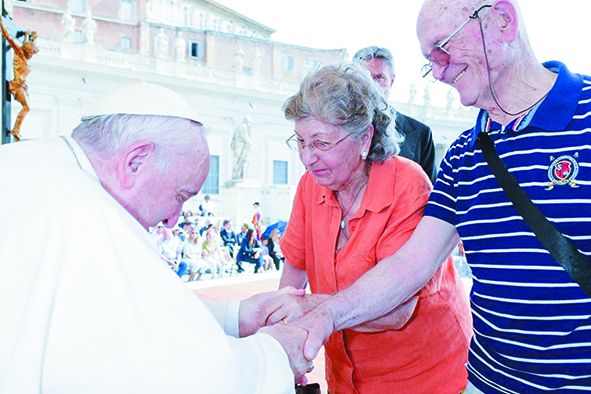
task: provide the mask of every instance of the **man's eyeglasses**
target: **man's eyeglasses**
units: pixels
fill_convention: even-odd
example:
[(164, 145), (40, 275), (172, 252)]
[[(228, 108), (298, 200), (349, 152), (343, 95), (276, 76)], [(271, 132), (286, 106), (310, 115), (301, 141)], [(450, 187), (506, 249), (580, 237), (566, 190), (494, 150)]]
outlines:
[(286, 143), (291, 150), (298, 152), (303, 152), (306, 147), (309, 147), (312, 153), (316, 150), (324, 152), (334, 148), (334, 147), (347, 138), (351, 136), (351, 134), (347, 134), (346, 136), (335, 142), (328, 142), (317, 140), (313, 141), (309, 144), (305, 144), (303, 139), (299, 138), (296, 133), (286, 140)]
[(464, 22), (447, 37), (432, 49), (427, 57), (428, 63), (423, 66), (421, 70), (421, 74), (423, 78), (427, 78), (431, 73), (431, 78), (434, 82), (434, 78), (432, 75), (433, 63), (445, 68), (449, 65), (450, 57), (450, 53), (443, 47), (450, 42), (453, 37), (457, 35), (462, 28), (469, 22), (475, 19), (479, 19), (479, 12), (485, 8), (492, 7), (492, 5), (484, 5), (479, 8)]

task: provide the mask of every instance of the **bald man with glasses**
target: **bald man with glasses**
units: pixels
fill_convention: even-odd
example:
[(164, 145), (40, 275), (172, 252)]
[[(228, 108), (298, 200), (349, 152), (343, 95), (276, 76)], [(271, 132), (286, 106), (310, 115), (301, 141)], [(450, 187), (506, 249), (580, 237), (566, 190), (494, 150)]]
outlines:
[[(423, 218), (407, 243), (392, 256), (386, 258), (349, 288), (335, 295), (298, 321), (290, 322), (309, 331), (305, 354), (308, 360), (331, 333), (383, 315), (413, 296), (427, 281), (461, 239), (474, 276), (471, 299), (474, 330), (467, 366), (469, 381), (466, 393), (578, 393), (591, 391), (591, 300), (590, 296), (591, 211), (591, 77), (571, 72), (560, 61), (538, 62), (529, 43), (524, 21), (516, 0), (501, 0), (489, 3), (473, 0), (426, 0), (418, 16), (417, 31), (422, 51), (428, 61), (422, 73), (457, 89), (463, 105), (480, 108), (475, 127), (460, 134), (445, 156)], [(525, 220), (501, 187), (498, 178), (492, 172), (481, 150), (491, 146), (516, 183), (556, 230), (559, 238), (572, 245), (584, 262), (569, 265), (570, 258), (553, 258), (555, 246), (534, 235), (535, 221)]]

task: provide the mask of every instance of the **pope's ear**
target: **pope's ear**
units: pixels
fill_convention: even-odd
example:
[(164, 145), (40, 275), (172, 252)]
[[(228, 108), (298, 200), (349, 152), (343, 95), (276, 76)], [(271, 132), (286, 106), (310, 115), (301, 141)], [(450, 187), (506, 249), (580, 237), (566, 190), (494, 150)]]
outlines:
[(154, 158), (154, 144), (148, 141), (140, 141), (123, 150), (118, 167), (118, 173), (120, 182), (123, 187), (127, 189), (132, 188), (135, 184), (138, 178), (148, 170), (148, 166), (152, 166)]

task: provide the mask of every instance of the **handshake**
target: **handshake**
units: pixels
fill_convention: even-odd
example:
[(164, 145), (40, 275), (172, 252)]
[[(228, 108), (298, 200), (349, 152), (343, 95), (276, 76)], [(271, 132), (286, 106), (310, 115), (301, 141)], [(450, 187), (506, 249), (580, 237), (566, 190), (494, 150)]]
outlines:
[(334, 295), (324, 294), (306, 294), (305, 290), (286, 287), (277, 291), (257, 294), (241, 302), (240, 313), (240, 336), (244, 337), (255, 333), (264, 333), (272, 336), (282, 345), (289, 358), (291, 368), (295, 376), (296, 383), (304, 385), (308, 382), (305, 375), (313, 369), (313, 361), (322, 345), (327, 341), (332, 333), (339, 330), (349, 329), (361, 332), (376, 332), (401, 329), (408, 323), (417, 304), (418, 296), (412, 297), (383, 315), (359, 312), (368, 309), (361, 305), (356, 305), (340, 293)]
[(296, 383), (304, 385), (308, 382), (304, 374), (311, 372), (313, 368), (312, 360), (316, 357), (320, 348), (328, 339), (333, 332), (334, 325), (332, 318), (317, 307), (332, 296), (305, 294), (305, 290), (286, 287), (277, 291), (258, 294), (242, 301), (240, 308), (240, 337), (247, 336), (258, 332), (270, 335), (276, 339), (283, 347), (289, 358), (291, 368), (295, 376)]

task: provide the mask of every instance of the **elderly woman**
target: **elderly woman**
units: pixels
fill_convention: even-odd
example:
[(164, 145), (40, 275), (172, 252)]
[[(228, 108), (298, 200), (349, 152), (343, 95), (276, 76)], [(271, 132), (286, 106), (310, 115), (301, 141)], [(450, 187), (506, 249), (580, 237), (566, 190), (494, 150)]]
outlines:
[[(389, 117), (383, 113), (386, 103), (366, 70), (354, 65), (348, 64), (339, 66), (327, 66), (305, 77), (298, 93), (287, 100), (283, 108), (287, 119), (295, 121), (295, 134), (287, 142), (299, 152), (300, 159), (307, 170), (300, 180), (289, 224), (281, 241), (281, 249), (286, 259), (280, 285), (302, 288), (309, 282), (312, 293), (304, 297), (288, 296), (273, 301), (264, 308), (262, 319), (272, 324), (283, 319), (285, 323), (302, 315), (334, 293), (348, 287), (383, 259), (391, 255), (406, 242), (420, 220), (430, 192), (430, 181), (418, 165), (396, 155), (399, 150)], [(459, 277), (449, 260), (436, 273), (430, 282), (407, 303), (387, 315), (354, 328), (334, 333), (325, 345), (327, 383), (330, 393), (460, 393), (465, 387), (468, 379), (465, 367), (471, 333), (471, 321), (468, 301)]]

